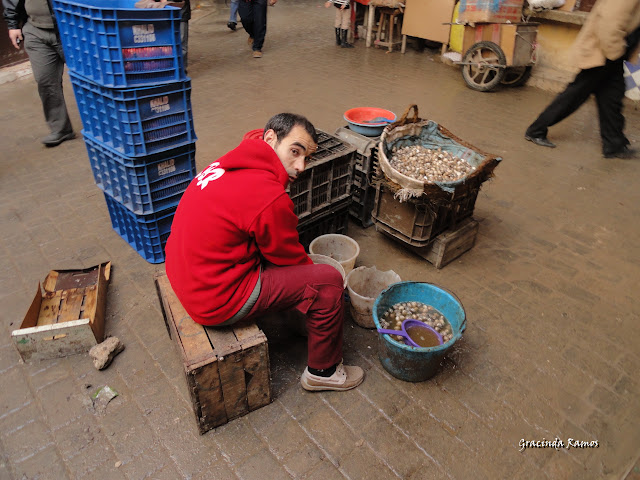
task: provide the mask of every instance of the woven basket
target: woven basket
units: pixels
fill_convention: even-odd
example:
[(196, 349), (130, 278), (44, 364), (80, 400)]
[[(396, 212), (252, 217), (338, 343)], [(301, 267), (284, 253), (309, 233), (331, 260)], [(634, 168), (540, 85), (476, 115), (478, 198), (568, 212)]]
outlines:
[[(482, 183), (493, 176), (493, 171), (502, 159), (492, 154), (480, 150), (454, 135), (450, 131), (433, 121), (419, 118), (418, 108), (415, 104), (409, 106), (399, 120), (387, 126), (381, 135), (378, 152), (379, 166), (383, 175), (379, 175), (378, 180), (383, 181), (394, 193), (400, 201), (405, 201), (411, 198), (416, 198), (426, 195), (431, 201), (446, 200), (479, 188)], [(475, 167), (474, 171), (464, 178), (451, 182), (425, 182), (406, 176), (392, 167), (388, 158), (392, 148), (396, 146), (402, 147), (410, 145), (421, 145), (427, 148), (440, 148), (466, 161)], [(413, 110), (413, 117), (409, 118), (410, 111)]]

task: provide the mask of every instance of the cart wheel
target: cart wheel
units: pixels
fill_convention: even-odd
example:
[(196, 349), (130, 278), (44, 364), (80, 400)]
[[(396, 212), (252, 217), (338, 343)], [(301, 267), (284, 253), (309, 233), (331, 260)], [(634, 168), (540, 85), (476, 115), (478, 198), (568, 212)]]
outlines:
[(485, 92), (494, 89), (502, 80), (505, 74), (506, 58), (501, 48), (493, 42), (483, 41), (475, 44), (470, 47), (464, 55), (462, 69), (462, 75), (469, 88), (479, 91)]
[(523, 66), (519, 67), (513, 67), (507, 68), (504, 77), (501, 82), (504, 85), (512, 87), (515, 87), (524, 85), (531, 75), (532, 70), (532, 66)]

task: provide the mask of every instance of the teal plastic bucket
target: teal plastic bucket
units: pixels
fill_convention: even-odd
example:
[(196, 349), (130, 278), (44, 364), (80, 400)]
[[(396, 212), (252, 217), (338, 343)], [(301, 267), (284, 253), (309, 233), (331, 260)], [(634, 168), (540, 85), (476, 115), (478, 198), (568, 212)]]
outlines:
[(373, 317), (376, 328), (382, 328), (379, 319), (388, 310), (398, 303), (416, 301), (432, 306), (443, 314), (452, 327), (453, 335), (449, 341), (441, 345), (427, 348), (418, 348), (409, 346), (393, 339), (388, 334), (378, 334), (379, 340), (378, 354), (383, 367), (395, 377), (405, 381), (416, 382), (424, 381), (435, 375), (446, 353), (462, 335), (466, 327), (466, 316), (463, 306), (457, 297), (451, 293), (433, 284), (418, 282), (399, 282), (382, 291), (376, 299), (373, 308)]

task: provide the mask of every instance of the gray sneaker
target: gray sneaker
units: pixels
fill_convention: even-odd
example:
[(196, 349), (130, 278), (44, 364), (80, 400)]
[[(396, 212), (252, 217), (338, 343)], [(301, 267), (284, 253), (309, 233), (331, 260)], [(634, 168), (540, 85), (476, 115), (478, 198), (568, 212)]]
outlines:
[(341, 362), (337, 367), (335, 373), (329, 377), (323, 377), (311, 374), (306, 367), (301, 377), (301, 384), (304, 389), (310, 391), (323, 391), (327, 390), (338, 391), (345, 391), (356, 387), (361, 384), (364, 378), (364, 373), (361, 367), (355, 366), (345, 366)]
[(72, 130), (72, 132), (66, 133), (50, 134), (43, 138), (42, 141), (43, 144), (48, 147), (54, 147), (58, 145), (67, 140), (75, 139), (76, 135)]

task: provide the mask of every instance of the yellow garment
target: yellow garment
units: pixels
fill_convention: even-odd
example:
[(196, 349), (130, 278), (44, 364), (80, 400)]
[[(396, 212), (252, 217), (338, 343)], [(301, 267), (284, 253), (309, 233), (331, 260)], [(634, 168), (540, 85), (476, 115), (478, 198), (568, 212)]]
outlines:
[[(464, 25), (452, 25), (450, 31), (449, 45), (449, 49), (455, 52), (462, 53), (463, 42), (464, 34)], [(453, 11), (452, 22), (453, 24), (458, 20), (459, 14), (459, 2), (457, 2)]]

